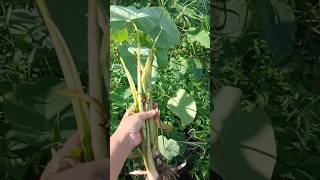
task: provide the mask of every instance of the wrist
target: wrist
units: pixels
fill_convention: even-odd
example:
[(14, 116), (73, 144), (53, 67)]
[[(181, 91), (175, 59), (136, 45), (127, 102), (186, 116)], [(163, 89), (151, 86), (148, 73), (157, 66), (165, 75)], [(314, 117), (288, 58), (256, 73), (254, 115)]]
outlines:
[(125, 149), (129, 151), (128, 153), (130, 153), (132, 150), (133, 149), (130, 144), (129, 135), (125, 133), (117, 131), (111, 136), (111, 142), (118, 144), (119, 147), (120, 145), (120, 147)]

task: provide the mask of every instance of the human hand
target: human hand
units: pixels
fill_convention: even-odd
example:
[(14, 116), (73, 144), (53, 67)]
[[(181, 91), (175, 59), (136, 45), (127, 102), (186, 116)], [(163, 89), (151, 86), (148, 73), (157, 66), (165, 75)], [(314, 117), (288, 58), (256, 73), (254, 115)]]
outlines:
[(145, 120), (152, 119), (157, 115), (160, 115), (154, 110), (152, 110), (144, 112), (134, 113), (130, 111), (130, 108), (125, 115), (123, 117), (116, 131), (112, 137), (113, 138), (117, 138), (121, 139), (122, 142), (128, 143), (128, 146), (131, 150), (138, 146), (141, 142), (141, 135), (140, 131), (143, 126)]
[(143, 126), (145, 120), (149, 119), (153, 119), (158, 113), (154, 110), (148, 111), (146, 112), (134, 113), (130, 110), (133, 108), (129, 108), (129, 109), (122, 119), (116, 131), (110, 138), (110, 160), (111, 164), (110, 169), (110, 180), (116, 180), (127, 158), (134, 148), (141, 143), (141, 136), (140, 131)]
[[(41, 176), (40, 180), (67, 180), (71, 179), (84, 180), (104, 180), (109, 179), (109, 160), (102, 160), (89, 162), (81, 164), (81, 162), (70, 158), (65, 157), (72, 151), (80, 147), (80, 138), (78, 133), (76, 133), (71, 137), (69, 138), (61, 149), (57, 152), (56, 157), (52, 158), (46, 167)], [(57, 172), (51, 172), (54, 168), (56, 159), (59, 160), (59, 168)]]

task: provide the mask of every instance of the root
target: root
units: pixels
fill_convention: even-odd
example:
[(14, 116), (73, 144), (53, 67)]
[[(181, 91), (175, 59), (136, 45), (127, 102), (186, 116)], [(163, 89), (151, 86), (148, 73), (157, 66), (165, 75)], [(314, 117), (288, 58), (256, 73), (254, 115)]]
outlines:
[[(169, 180), (173, 178), (171, 177), (178, 176), (178, 172), (186, 166), (186, 161), (178, 166), (174, 167), (174, 166), (167, 165), (165, 164), (163, 159), (162, 159), (161, 155), (157, 155), (156, 159), (155, 157), (157, 168), (158, 171), (160, 176), (158, 180)], [(129, 173), (130, 175), (139, 176), (145, 176), (147, 180), (148, 172), (146, 171), (140, 170), (136, 170), (134, 171)]]

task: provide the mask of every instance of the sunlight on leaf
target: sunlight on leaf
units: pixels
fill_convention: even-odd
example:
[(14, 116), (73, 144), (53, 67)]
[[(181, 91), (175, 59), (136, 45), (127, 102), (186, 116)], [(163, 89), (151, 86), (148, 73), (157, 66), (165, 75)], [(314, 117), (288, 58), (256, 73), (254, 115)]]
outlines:
[(193, 122), (197, 112), (196, 103), (193, 97), (190, 96), (186, 94), (186, 90), (182, 89), (179, 89), (175, 97), (170, 99), (167, 104), (167, 106), (172, 113), (179, 117), (182, 122), (182, 124), (187, 125)]
[(162, 155), (169, 161), (171, 160), (179, 154), (179, 146), (175, 140), (171, 139), (168, 140), (167, 138), (161, 135), (159, 136), (158, 137), (159, 148), (161, 155)]

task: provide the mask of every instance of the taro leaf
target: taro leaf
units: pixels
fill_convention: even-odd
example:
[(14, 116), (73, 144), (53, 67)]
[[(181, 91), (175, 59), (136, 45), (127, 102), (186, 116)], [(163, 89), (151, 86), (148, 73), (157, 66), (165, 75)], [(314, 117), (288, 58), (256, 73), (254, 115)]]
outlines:
[(198, 32), (189, 32), (187, 35), (187, 36), (191, 41), (192, 42), (196, 42), (200, 43), (200, 45), (206, 48), (210, 48), (210, 42), (209, 33), (203, 30), (202, 30)]
[(114, 41), (120, 43), (128, 39), (129, 35), (128, 30), (127, 28), (121, 28), (123, 29), (119, 29), (119, 30), (112, 33), (111, 38)]
[(203, 68), (201, 63), (200, 60), (196, 59), (192, 59), (188, 61), (188, 70), (191, 71), (191, 72), (195, 78), (195, 79), (200, 80), (202, 76), (202, 74)]
[(111, 36), (115, 36), (114, 33), (118, 33), (118, 31), (125, 31), (122, 29), (127, 29), (129, 34), (133, 32), (134, 28), (133, 23), (137, 26), (137, 28), (150, 36), (154, 41), (159, 33), (162, 28), (162, 30), (157, 42), (156, 47), (161, 48), (168, 48), (172, 47), (176, 45), (180, 42), (179, 36), (179, 32), (174, 22), (169, 18), (165, 9), (156, 7), (147, 7), (139, 9), (132, 6), (128, 7), (119, 6), (115, 5), (110, 6)]
[[(71, 103), (69, 97), (64, 97), (57, 95), (57, 91), (61, 89), (66, 88), (65, 83), (59, 80), (49, 76), (41, 79), (38, 82), (30, 84), (25, 84), (27, 83), (17, 85), (15, 92), (6, 94), (6, 98), (4, 102), (4, 118), (10, 122), (15, 130), (22, 132), (26, 134), (30, 135), (30, 138), (51, 131), (55, 124), (56, 117), (60, 117), (59, 120), (64, 121), (64, 115), (71, 106), (70, 105)], [(61, 127), (61, 130), (74, 129), (74, 124), (65, 122), (63, 127)], [(75, 122), (70, 120), (69, 120), (69, 122)]]
[(240, 100), (241, 90), (237, 88), (227, 87), (223, 87), (216, 97), (214, 101), (213, 125), (214, 129), (213, 140), (213, 148), (211, 156), (212, 158), (213, 169), (225, 180), (246, 180), (250, 179), (259, 180), (264, 180), (271, 179), (275, 163), (276, 163), (276, 149), (274, 133), (269, 121), (267, 114), (259, 110), (244, 113), (240, 112)]
[(186, 90), (180, 88), (176, 94), (176, 96), (170, 99), (169, 100), (167, 104), (168, 109), (175, 115), (179, 117), (182, 122), (183, 125), (187, 125), (193, 122), (197, 112), (196, 103), (193, 97), (190, 96), (186, 94)]
[(162, 155), (169, 161), (171, 160), (179, 154), (179, 146), (175, 140), (171, 139), (168, 140), (165, 136), (160, 135), (159, 137), (158, 135), (158, 140), (159, 148), (161, 155)]
[[(158, 65), (157, 63), (158, 61), (156, 56), (153, 62), (152, 69), (151, 77), (152, 79), (151, 81), (153, 85), (155, 83), (158, 76), (158, 71), (157, 73)], [(143, 47), (141, 48), (140, 49), (141, 59), (143, 64), (145, 64), (147, 60), (147, 59), (149, 56), (151, 50), (148, 48)], [(135, 55), (137, 52), (137, 48), (133, 47), (129, 47), (128, 50), (132, 55)], [(133, 67), (132, 70), (129, 70), (130, 72), (133, 71)], [(124, 59), (125, 63), (127, 62)], [(135, 60), (136, 62), (136, 57)]]
[(83, 0), (67, 0), (69, 1), (61, 0), (46, 0), (47, 5), (51, 18), (58, 28), (67, 44), (70, 50), (74, 60), (78, 69), (78, 70), (85, 71), (87, 70), (88, 63), (87, 40), (87, 1)]
[(157, 58), (157, 62), (159, 66), (159, 68), (163, 68), (167, 65), (169, 61), (168, 60), (168, 49), (157, 48), (157, 49), (155, 53), (155, 54)]
[(161, 13), (160, 19), (154, 19), (159, 23), (151, 32), (151, 36), (154, 40), (157, 37), (162, 27), (161, 35), (160, 33), (160, 35), (156, 44), (156, 47), (161, 48), (170, 48), (180, 43), (180, 35), (176, 25), (168, 16), (166, 10), (162, 9), (158, 11)]
[(114, 5), (113, 4), (110, 8), (111, 36), (114, 36), (114, 33), (118, 33), (118, 31), (123, 31), (124, 28), (129, 34), (133, 32), (134, 28), (133, 23), (135, 23), (138, 29), (146, 33), (151, 33), (152, 29), (156, 27), (156, 21), (153, 20), (155, 19), (159, 19), (159, 14), (156, 8), (144, 8), (138, 9), (132, 6), (126, 7)]
[(171, 132), (168, 132), (168, 137), (170, 137), (176, 140), (179, 146), (179, 152), (178, 156), (184, 159), (185, 157), (185, 152), (186, 154), (187, 150), (188, 145), (184, 142), (188, 140), (187, 139), (184, 133), (185, 132), (180, 132), (175, 130)]
[[(220, 26), (217, 29), (219, 33), (225, 35), (225, 36), (235, 38), (240, 37), (243, 32), (244, 28), (244, 25), (246, 17), (247, 4), (246, 0), (229, 0), (225, 2), (216, 2), (215, 1), (215, 5), (218, 7), (214, 13), (216, 13), (217, 20), (219, 24), (216, 26)], [(223, 4), (225, 3), (225, 7)]]
[[(123, 59), (125, 64), (129, 71), (135, 83), (137, 82), (137, 71), (136, 73), (137, 62), (135, 54), (136, 54), (136, 46), (129, 44), (126, 43), (122, 44), (119, 51), (120, 55)], [(152, 83), (155, 83), (156, 80), (158, 75), (157, 72), (158, 66), (158, 62), (156, 57), (153, 64), (152, 73)], [(150, 52), (150, 49), (148, 48), (141, 48), (140, 50), (142, 63), (146, 63), (145, 62)]]
[(117, 105), (122, 105), (127, 103), (127, 99), (130, 97), (131, 93), (129, 88), (127, 87), (120, 87), (116, 89), (111, 93), (111, 99), (112, 103), (116, 104)]
[(157, 79), (158, 79), (159, 75), (158, 77), (158, 67), (157, 60), (154, 60), (153, 63), (151, 77), (151, 83), (154, 84), (155, 84)]
[[(148, 48), (141, 47), (140, 50), (140, 54), (143, 58), (144, 55), (144, 57), (148, 57), (150, 53), (151, 50)], [(137, 54), (138, 49), (135, 47), (129, 47), (128, 50), (130, 53), (134, 55)]]
[(263, 39), (267, 41), (268, 45), (272, 51), (275, 56), (281, 59), (285, 57), (291, 48), (294, 42), (295, 38), (295, 34), (297, 27), (294, 16), (293, 12), (287, 4), (288, 3), (277, 0), (271, 0), (273, 1), (266, 0), (260, 1), (251, 1), (251, 17), (252, 21), (251, 24), (255, 31), (259, 31)]
[(119, 53), (121, 57), (122, 57), (125, 64), (131, 75), (134, 82), (136, 83), (137, 81), (137, 71), (136, 73), (137, 63), (136, 56), (133, 54), (129, 52), (129, 48), (135, 48), (134, 46), (126, 43), (123, 43), (119, 49)]

